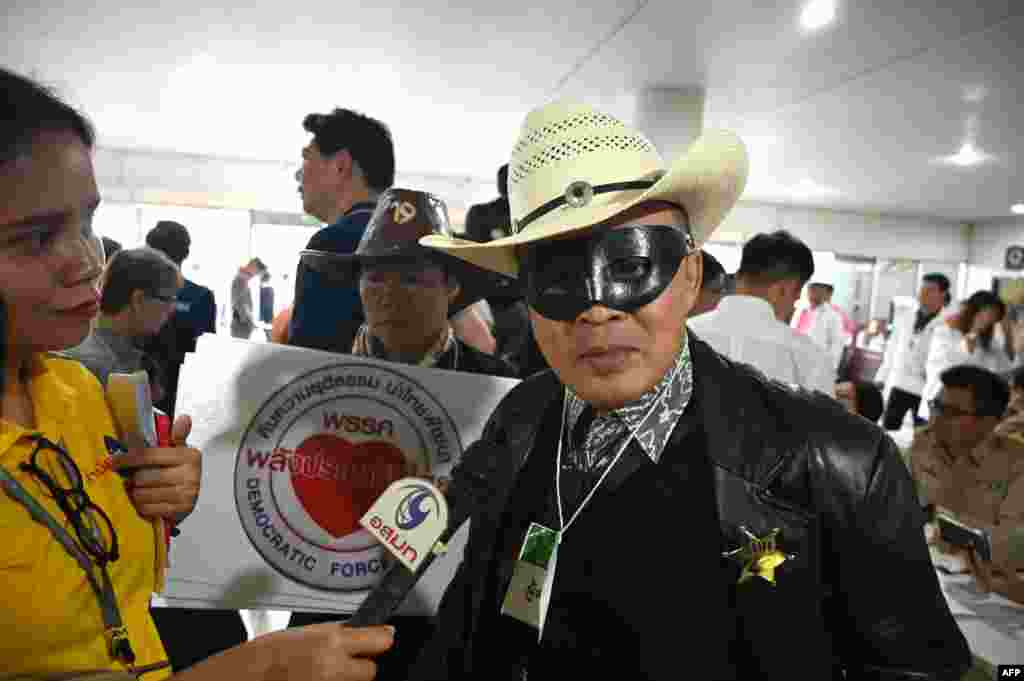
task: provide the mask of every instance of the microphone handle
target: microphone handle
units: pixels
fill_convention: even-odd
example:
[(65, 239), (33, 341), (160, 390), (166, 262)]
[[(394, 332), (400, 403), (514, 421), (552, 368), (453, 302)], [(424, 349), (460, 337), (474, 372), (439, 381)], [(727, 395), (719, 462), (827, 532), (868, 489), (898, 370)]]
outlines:
[(433, 562), (435, 556), (432, 552), (424, 560), (416, 572), (412, 572), (399, 561), (395, 561), (385, 574), (376, 588), (369, 593), (352, 617), (346, 620), (345, 624), (354, 627), (376, 626), (386, 623), (400, 606), (420, 578), (427, 567)]
[[(432, 550), (424, 559), (415, 572), (411, 571), (403, 564), (396, 560), (384, 575), (379, 583), (367, 596), (352, 617), (345, 621), (346, 625), (354, 627), (374, 626), (386, 623), (400, 606), (422, 576), (437, 557)], [(447, 543), (460, 527), (468, 518), (468, 514), (458, 514), (451, 518), (452, 523), (437, 542)]]

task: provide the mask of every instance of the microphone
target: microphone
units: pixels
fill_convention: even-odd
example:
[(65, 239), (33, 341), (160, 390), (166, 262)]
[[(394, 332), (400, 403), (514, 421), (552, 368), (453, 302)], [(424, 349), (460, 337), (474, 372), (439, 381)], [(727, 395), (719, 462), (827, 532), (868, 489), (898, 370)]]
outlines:
[[(447, 522), (436, 539), (412, 567), (402, 557), (393, 542), (385, 541), (385, 545), (400, 558), (389, 569), (346, 624), (353, 627), (373, 626), (385, 623), (401, 605), (438, 555), (432, 548), (447, 543), (471, 516), (491, 495), (491, 490), (484, 473), (464, 470), (457, 470), (447, 490)], [(405, 478), (394, 483), (385, 491), (363, 519), (365, 527), (380, 539), (383, 534), (370, 524), (379, 505), (389, 509), (397, 506), (410, 497), (410, 486), (437, 489), (421, 478)], [(463, 460), (476, 448), (471, 446), (463, 456)], [(441, 505), (445, 505), (445, 497), (438, 492)]]

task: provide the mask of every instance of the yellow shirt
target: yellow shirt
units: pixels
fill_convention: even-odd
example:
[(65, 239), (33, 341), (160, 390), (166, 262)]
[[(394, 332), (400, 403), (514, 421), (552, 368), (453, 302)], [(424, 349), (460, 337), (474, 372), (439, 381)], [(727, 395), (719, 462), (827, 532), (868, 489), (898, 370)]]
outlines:
[[(29, 384), (38, 429), (28, 430), (7, 421), (0, 421), (0, 464), (75, 538), (75, 530), (40, 481), (17, 466), (29, 458), (35, 443), (27, 437), (37, 432), (53, 442), (62, 444), (81, 470), (87, 494), (110, 518), (117, 532), (120, 559), (107, 565), (122, 615), (135, 653), (137, 669), (168, 659), (148, 611), (151, 594), (160, 589), (163, 536), (158, 536), (154, 524), (138, 515), (127, 493), (122, 479), (112, 468), (107, 439), (117, 435), (99, 382), (77, 362), (44, 356), (38, 363)], [(126, 669), (110, 655), (99, 601), (84, 571), (46, 527), (30, 518), (26, 508), (7, 494), (0, 491), (0, 665), (0, 676), (7, 674)], [(166, 668), (141, 675), (142, 681), (156, 681), (170, 675)]]

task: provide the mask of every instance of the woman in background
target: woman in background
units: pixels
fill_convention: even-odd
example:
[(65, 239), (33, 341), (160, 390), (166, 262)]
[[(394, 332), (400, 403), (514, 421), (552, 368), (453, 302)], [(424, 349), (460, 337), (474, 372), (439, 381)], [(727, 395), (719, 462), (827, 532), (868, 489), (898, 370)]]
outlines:
[(1006, 316), (1006, 306), (996, 294), (986, 290), (979, 290), (961, 304), (959, 312), (949, 317), (934, 333), (925, 367), (926, 381), (919, 413), (921, 418), (928, 419), (928, 402), (936, 396), (942, 387), (940, 376), (946, 369), (958, 365), (974, 365), (1001, 374), (1013, 369), (1013, 352), (1010, 341), (1002, 331), (996, 331)]

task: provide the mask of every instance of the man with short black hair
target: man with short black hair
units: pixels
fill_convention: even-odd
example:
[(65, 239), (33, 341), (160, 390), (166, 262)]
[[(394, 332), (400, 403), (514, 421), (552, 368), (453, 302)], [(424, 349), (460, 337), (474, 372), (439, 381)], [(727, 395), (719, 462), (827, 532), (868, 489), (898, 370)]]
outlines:
[(143, 354), (142, 343), (148, 338), (154, 336), (174, 313), (176, 295), (181, 285), (181, 276), (177, 265), (161, 252), (148, 248), (120, 250), (108, 264), (104, 276), (100, 307), (100, 315), (93, 330), (80, 345), (63, 352), (65, 356), (79, 361), (105, 385), (110, 373), (131, 373), (141, 369)]
[(883, 427), (888, 430), (900, 429), (906, 413), (917, 414), (926, 383), (926, 365), (934, 333), (942, 324), (942, 310), (950, 301), (950, 280), (943, 273), (931, 273), (924, 276), (918, 295), (918, 306), (899, 312), (893, 321), (893, 330), (886, 344), (883, 361), (876, 374), (875, 381), (883, 384), (887, 399), (886, 410), (883, 419)]
[[(395, 155), (390, 131), (382, 122), (351, 110), (338, 108), (328, 114), (308, 114), (303, 121), (304, 128), (313, 138), (302, 151), (303, 163), (297, 177), (305, 211), (329, 225), (311, 237), (306, 249), (341, 254), (353, 254), (361, 240), (380, 193), (392, 186), (395, 174)], [(293, 345), (348, 353), (356, 331), (365, 318), (357, 289), (332, 287), (328, 279), (299, 265), (289, 341)]]
[(1024, 581), (1017, 577), (1017, 570), (1024, 569), (1024, 481), (1024, 433), (1019, 422), (1001, 422), (1010, 398), (1010, 388), (1000, 376), (984, 368), (960, 364), (941, 373), (942, 389), (930, 405), (931, 421), (917, 432), (910, 452), (910, 463), (922, 503), (952, 514), (967, 526), (989, 532), (991, 537), (991, 561), (985, 561), (972, 551), (963, 551), (938, 539), (933, 528), (929, 533), (938, 550), (937, 559), (948, 569), (971, 570), (992, 588), (1011, 598), (1024, 602)]
[(723, 299), (716, 310), (689, 322), (690, 329), (717, 351), (735, 361), (750, 364), (772, 379), (832, 395), (836, 376), (836, 367), (826, 352), (806, 336), (798, 333), (788, 325), (804, 286), (814, 273), (813, 253), (804, 243), (784, 230), (768, 234), (758, 234), (745, 244), (739, 269), (736, 275), (736, 293)]
[(705, 250), (703, 251), (704, 271), (700, 294), (689, 316), (690, 319), (716, 309), (725, 293), (728, 282), (727, 274), (723, 266), (715, 257)]
[[(213, 291), (184, 277), (184, 284), (178, 292), (174, 316), (147, 345), (147, 352), (159, 362), (167, 378), (164, 398), (156, 405), (169, 414), (174, 414), (179, 373), (186, 354), (195, 351), (198, 337), (205, 333), (215, 333), (216, 319), (216, 303)], [(166, 254), (180, 269), (190, 253), (191, 238), (186, 227), (176, 221), (161, 220), (146, 235), (146, 245)]]

